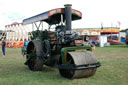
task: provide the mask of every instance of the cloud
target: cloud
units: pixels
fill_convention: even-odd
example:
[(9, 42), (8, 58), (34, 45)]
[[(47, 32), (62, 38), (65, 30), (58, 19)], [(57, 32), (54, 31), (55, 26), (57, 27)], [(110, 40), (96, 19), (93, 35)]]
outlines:
[(4, 29), (4, 26), (10, 24), (14, 22), (17, 22), (24, 17), (24, 16), (16, 12), (3, 12), (1, 13), (0, 14), (0, 29)]
[(16, 12), (12, 12), (7, 15), (9, 20), (13, 21), (21, 18), (24, 17), (24, 16)]
[(76, 9), (82, 12), (82, 20), (72, 22), (76, 24), (71, 25), (74, 27), (72, 28), (89, 27), (99, 27), (101, 26), (101, 22), (103, 22), (104, 26), (111, 26), (111, 24), (112, 22), (115, 27), (117, 23), (117, 21), (119, 21), (123, 24), (121, 24), (122, 29), (124, 29), (128, 27), (128, 14), (127, 10), (128, 6), (127, 4), (127, 0), (0, 0), (0, 30), (4, 25), (12, 23), (14, 23), (12, 22), (21, 19), (22, 22), (23, 17), (25, 18), (30, 17), (37, 14), (47, 11), (51, 9), (65, 7), (62, 5), (69, 3), (67, 4), (72, 4), (72, 8), (75, 9)]

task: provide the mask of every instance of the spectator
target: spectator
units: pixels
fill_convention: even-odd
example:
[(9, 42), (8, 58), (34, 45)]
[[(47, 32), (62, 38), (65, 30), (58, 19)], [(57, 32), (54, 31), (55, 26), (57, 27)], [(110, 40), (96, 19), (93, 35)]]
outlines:
[(89, 39), (88, 42), (89, 46), (91, 43), (91, 41)]
[(2, 40), (2, 48), (3, 56), (5, 56), (5, 50), (6, 44), (5, 40)]
[(96, 45), (95, 41), (92, 41), (92, 44), (95, 45)]
[(24, 43), (25, 48), (27, 49), (28, 43), (27, 39)]
[(91, 46), (95, 52), (95, 48), (96, 44), (95, 41), (92, 41)]

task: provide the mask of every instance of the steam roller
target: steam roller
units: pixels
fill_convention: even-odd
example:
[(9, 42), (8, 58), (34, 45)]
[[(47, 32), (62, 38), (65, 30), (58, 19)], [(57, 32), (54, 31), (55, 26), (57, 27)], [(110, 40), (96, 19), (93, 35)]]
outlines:
[[(22, 53), (26, 55), (26, 60), (25, 65), (27, 65), (30, 70), (35, 71), (42, 71), (43, 69), (43, 65), (58, 68), (59, 71), (61, 76), (69, 79), (87, 77), (89, 77), (95, 74), (97, 69), (97, 68), (101, 66), (100, 62), (97, 61), (95, 56), (92, 52), (92, 48), (90, 46), (86, 46), (84, 45), (85, 39), (83, 39), (84, 35), (82, 36), (79, 35), (78, 32), (75, 31), (71, 29), (71, 21), (77, 20), (82, 18), (82, 13), (79, 11), (71, 8), (72, 5), (71, 4), (67, 4), (66, 3), (65, 8), (59, 8), (48, 11), (31, 17), (23, 20), (23, 23), (24, 25), (33, 23), (31, 24), (37, 25), (34, 27), (37, 27), (37, 31), (35, 31), (37, 35), (30, 41), (29, 42), (27, 48)], [(39, 30), (41, 23), (42, 23), (45, 22), (49, 25), (47, 30)], [(38, 27), (37, 22), (41, 22), (40, 23)], [(54, 25), (54, 32), (52, 26)], [(43, 23), (42, 26), (40, 27), (43, 27)]]

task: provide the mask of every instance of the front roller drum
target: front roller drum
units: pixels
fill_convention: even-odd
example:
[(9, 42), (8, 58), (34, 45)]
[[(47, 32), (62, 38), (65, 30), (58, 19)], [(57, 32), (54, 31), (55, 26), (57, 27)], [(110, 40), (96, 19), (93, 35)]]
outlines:
[(95, 57), (92, 52), (88, 51), (76, 51), (72, 52), (68, 52), (67, 55), (67, 63), (66, 65), (62, 65), (59, 67), (59, 71), (61, 75), (62, 76), (66, 78), (73, 79), (71, 78), (76, 78), (89, 77), (95, 74), (95, 73), (97, 69), (97, 67), (101, 66), (99, 65), (101, 64), (97, 62)]

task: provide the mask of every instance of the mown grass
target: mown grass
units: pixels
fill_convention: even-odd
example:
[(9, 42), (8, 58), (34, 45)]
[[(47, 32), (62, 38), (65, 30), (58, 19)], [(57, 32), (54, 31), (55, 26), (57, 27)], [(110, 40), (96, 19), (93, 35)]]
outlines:
[(33, 72), (28, 70), (27, 66), (24, 65), (25, 57), (22, 56), (20, 50), (21, 52), (21, 49), (15, 48), (7, 48), (6, 51), (6, 56), (4, 57), (2, 57), (2, 53), (0, 49), (0, 85), (127, 85), (128, 83), (128, 46), (124, 45), (114, 45), (116, 46), (106, 47), (102, 47), (104, 48), (97, 47), (95, 52), (94, 53), (96, 56), (98, 61), (100, 61), (102, 65), (99, 69), (98, 67), (96, 74), (93, 76), (88, 78), (74, 79), (72, 80), (66, 79), (60, 76), (58, 70), (54, 68), (48, 67), (45, 66), (43, 71), (41, 72)]

